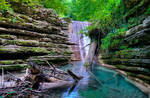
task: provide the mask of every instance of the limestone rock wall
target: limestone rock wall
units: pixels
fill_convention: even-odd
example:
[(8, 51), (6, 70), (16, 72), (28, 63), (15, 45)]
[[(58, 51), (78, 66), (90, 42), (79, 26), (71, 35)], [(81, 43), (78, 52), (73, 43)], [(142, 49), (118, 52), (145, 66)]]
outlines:
[(0, 20), (0, 71), (3, 67), (5, 71), (6, 70), (19, 70), (23, 68), (27, 65), (28, 60), (31, 59), (38, 63), (39, 64), (45, 64), (45, 60), (49, 61), (52, 63), (59, 65), (67, 64), (69, 62), (71, 55), (69, 38), (68, 37), (68, 23), (63, 20), (64, 19), (59, 19), (58, 16), (55, 11), (51, 9), (47, 9), (39, 7), (36, 8), (36, 9), (25, 7), (26, 9), (19, 7), (19, 10), (17, 9), (12, 13), (7, 12), (1, 13)]
[[(112, 46), (110, 46), (110, 50), (102, 53), (101, 58), (105, 63), (113, 65), (117, 68), (121, 70), (124, 70), (127, 74), (129, 76), (135, 77), (140, 79), (144, 81), (145, 82), (150, 84), (150, 39), (150, 17), (147, 17), (143, 22), (143, 23), (128, 30), (125, 34), (125, 35), (120, 38), (119, 37), (119, 36), (114, 39), (115, 40), (119, 40), (123, 42), (120, 44), (116, 44)], [(122, 46), (126, 46), (126, 48), (125, 49), (119, 48)]]

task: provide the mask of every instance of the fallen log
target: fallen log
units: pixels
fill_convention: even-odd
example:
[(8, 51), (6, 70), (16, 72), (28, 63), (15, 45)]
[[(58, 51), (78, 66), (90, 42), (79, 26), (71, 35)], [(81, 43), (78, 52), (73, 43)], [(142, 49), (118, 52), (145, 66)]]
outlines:
[[(10, 95), (15, 96), (22, 96), (37, 95), (50, 89), (55, 89), (66, 88), (71, 87), (69, 93), (71, 93), (78, 83), (83, 77), (81, 76), (77, 76), (76, 74), (69, 70), (66, 72), (63, 71), (55, 67), (55, 66), (47, 62), (49, 64), (50, 64), (50, 70), (55, 70), (56, 72), (54, 76), (52, 73), (48, 74), (44, 73), (44, 71), (40, 69), (39, 65), (38, 65), (30, 60), (29, 63), (30, 67), (27, 71), (26, 69), (26, 74), (24, 78), (24, 79), (19, 78), (14, 75), (13, 74), (8, 72), (8, 73), (11, 79), (12, 77), (12, 83), (13, 81), (14, 85), (6, 87), (7, 88), (0, 88), (1, 92), (0, 91), (0, 96), (8, 97), (9, 92), (15, 92)], [(57, 75), (67, 76), (67, 77), (71, 76), (75, 81), (68, 80), (62, 79), (60, 79)]]
[(72, 81), (59, 81), (61, 82), (51, 83), (44, 83), (42, 84), (42, 88), (47, 89), (53, 89), (66, 88), (70, 87), (73, 83)]
[[(69, 75), (76, 81), (78, 81), (82, 79), (83, 77), (80, 76), (80, 77), (74, 74), (72, 71), (68, 70), (66, 74), (66, 72), (62, 73), (58, 73), (61, 72), (64, 72), (59, 69), (59, 70), (53, 65), (48, 63), (50, 62), (46, 61), (50, 67), (54, 72), (55, 73), (48, 74), (44, 74), (43, 71), (41, 71), (37, 64), (31, 61), (29, 61), (29, 64), (31, 68), (30, 69), (29, 68), (30, 72), (29, 76), (33, 82), (33, 84), (32, 88), (34, 89), (38, 89), (40, 86), (40, 83), (44, 84), (42, 85), (41, 84), (42, 88), (46, 86), (44, 86), (43, 85), (50, 85), (48, 86), (45, 87), (47, 88), (54, 88), (52, 87), (57, 88), (58, 86), (58, 88), (63, 86), (65, 87), (69, 85), (70, 87), (72, 83), (73, 85), (73, 82), (71, 81), (62, 80), (62, 79), (55, 77), (56, 72), (57, 74), (60, 74), (65, 75)], [(58, 71), (60, 72), (57, 73), (57, 71)]]
[(74, 74), (72, 71), (69, 70), (67, 71), (70, 76), (75, 80), (78, 81), (82, 79), (84, 77), (80, 76), (80, 77)]

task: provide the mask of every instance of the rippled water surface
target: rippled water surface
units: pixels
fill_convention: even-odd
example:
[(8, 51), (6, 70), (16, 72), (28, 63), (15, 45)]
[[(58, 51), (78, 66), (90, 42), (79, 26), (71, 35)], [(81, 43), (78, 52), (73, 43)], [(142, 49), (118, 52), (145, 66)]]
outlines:
[[(127, 81), (126, 80), (123, 76), (116, 74), (116, 72), (102, 67), (96, 64), (94, 64), (93, 74), (89, 73), (83, 66), (83, 62), (74, 62), (72, 66), (70, 65), (64, 67), (63, 69), (70, 69), (74, 72), (79, 75), (84, 76), (84, 77), (70, 93), (70, 90), (71, 88), (66, 89), (62, 89), (50, 91), (45, 94), (45, 98), (82, 98), (149, 98), (137, 88), (133, 85)], [(95, 76), (92, 75), (94, 74)]]

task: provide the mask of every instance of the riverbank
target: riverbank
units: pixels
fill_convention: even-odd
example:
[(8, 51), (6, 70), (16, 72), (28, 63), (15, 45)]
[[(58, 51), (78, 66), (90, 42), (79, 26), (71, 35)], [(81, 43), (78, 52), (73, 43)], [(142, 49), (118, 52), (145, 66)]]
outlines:
[(103, 60), (99, 59), (98, 63), (100, 63), (98, 64), (106, 68), (114, 70), (120, 74), (126, 77), (127, 77), (127, 81), (128, 81), (134, 85), (138, 88), (143, 92), (146, 94), (148, 94), (149, 97), (147, 98), (150, 98), (150, 85), (139, 79), (134, 77), (128, 76), (125, 71), (120, 70), (115, 67), (115, 66), (103, 63)]

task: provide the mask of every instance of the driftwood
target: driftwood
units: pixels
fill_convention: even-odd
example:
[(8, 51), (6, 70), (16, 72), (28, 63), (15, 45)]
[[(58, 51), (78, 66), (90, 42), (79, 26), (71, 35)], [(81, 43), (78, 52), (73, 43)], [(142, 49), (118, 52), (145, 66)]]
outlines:
[[(65, 72), (59, 69), (59, 70), (53, 65), (48, 63), (50, 62), (46, 61), (51, 68), (52, 66), (52, 73), (49, 75), (45, 74), (39, 69), (38, 65), (34, 63), (31, 61), (29, 62), (30, 68), (30, 72), (29, 76), (32, 81), (33, 81), (33, 85), (32, 88), (34, 89), (38, 89), (40, 87), (40, 83), (46, 82), (47, 84), (47, 85), (51, 85), (49, 86), (50, 87), (46, 86), (47, 88), (51, 88), (55, 87), (53, 88), (62, 87), (67, 85), (71, 85), (72, 83), (71, 81), (67, 81), (60, 79), (56, 77), (55, 76), (56, 72), (58, 74), (67, 75), (67, 74), (71, 76), (75, 81), (78, 81), (82, 79), (84, 77), (80, 77), (76, 75), (71, 71), (69, 70), (67, 71), (68, 73)], [(50, 84), (47, 83), (51, 82)]]
[(70, 76), (72, 76), (73, 79), (77, 81), (81, 80), (83, 77), (82, 76), (78, 76), (73, 73), (73, 72), (69, 70), (67, 71)]

